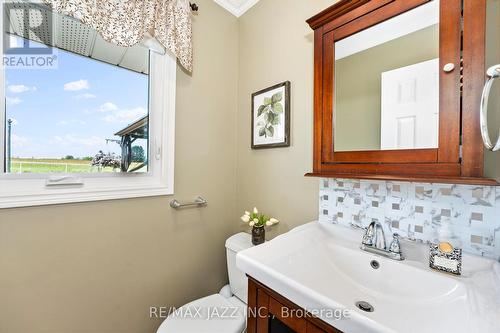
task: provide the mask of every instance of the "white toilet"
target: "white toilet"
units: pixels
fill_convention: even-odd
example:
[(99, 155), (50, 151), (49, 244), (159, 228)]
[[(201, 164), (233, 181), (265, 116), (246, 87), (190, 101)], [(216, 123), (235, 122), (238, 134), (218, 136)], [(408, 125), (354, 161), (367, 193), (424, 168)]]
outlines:
[(247, 277), (236, 266), (236, 254), (240, 251), (252, 247), (251, 236), (245, 233), (239, 233), (228, 238), (225, 245), (226, 246), (227, 264), (229, 279), (229, 286), (226, 286), (217, 294), (198, 299), (187, 304), (178, 309), (165, 320), (158, 329), (156, 333), (240, 333), (245, 332), (246, 328), (247, 292)]

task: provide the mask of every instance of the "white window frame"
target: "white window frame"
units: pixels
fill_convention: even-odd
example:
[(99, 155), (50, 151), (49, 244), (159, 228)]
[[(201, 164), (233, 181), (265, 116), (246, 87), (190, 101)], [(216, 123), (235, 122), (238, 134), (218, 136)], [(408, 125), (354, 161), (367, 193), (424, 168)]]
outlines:
[[(3, 172), (5, 139), (5, 103), (1, 102), (0, 115), (0, 127), (2, 132), (0, 136), (0, 161), (1, 165), (0, 184), (0, 208), (6, 208), (95, 201), (153, 196), (170, 195), (174, 194), (175, 107), (176, 85), (176, 58), (169, 54), (161, 55), (150, 51), (150, 65), (149, 112), (149, 165), (147, 173), (113, 173), (51, 174), (7, 174)], [(47, 181), (50, 176), (68, 176), (82, 179), (84, 185), (72, 185), (46, 186)], [(0, 101), (5, 101), (5, 73), (2, 60), (0, 67)], [(3, 27), (0, 36), (0, 54), (3, 55)]]

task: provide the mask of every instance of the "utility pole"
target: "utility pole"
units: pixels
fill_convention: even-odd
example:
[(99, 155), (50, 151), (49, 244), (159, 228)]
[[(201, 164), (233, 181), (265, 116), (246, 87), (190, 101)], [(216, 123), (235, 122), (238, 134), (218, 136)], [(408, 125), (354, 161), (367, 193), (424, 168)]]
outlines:
[(6, 172), (9, 173), (11, 172), (11, 139), (12, 125), (13, 121), (12, 119), (8, 119), (7, 122), (8, 128), (7, 133), (7, 149), (6, 168)]

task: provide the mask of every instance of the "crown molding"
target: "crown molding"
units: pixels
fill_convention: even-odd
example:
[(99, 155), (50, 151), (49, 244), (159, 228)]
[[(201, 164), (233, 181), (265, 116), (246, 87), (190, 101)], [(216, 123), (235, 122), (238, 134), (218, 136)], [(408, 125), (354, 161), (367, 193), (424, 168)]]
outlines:
[(257, 3), (260, 0), (245, 0), (240, 6), (236, 6), (231, 3), (231, 1), (225, 0), (214, 0), (216, 3), (234, 15), (234, 16), (239, 17), (242, 15)]
[(314, 30), (327, 23), (369, 2), (371, 0), (340, 0), (331, 6), (307, 20), (306, 21), (310, 26)]

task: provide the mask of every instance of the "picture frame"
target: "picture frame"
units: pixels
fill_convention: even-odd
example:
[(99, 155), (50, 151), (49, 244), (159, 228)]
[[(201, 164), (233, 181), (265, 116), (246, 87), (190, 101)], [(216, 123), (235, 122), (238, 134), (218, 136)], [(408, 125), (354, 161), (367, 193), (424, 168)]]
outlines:
[(260, 149), (286, 147), (290, 147), (290, 101), (291, 85), (290, 81), (286, 81), (259, 91), (252, 94), (251, 121), (251, 149)]

